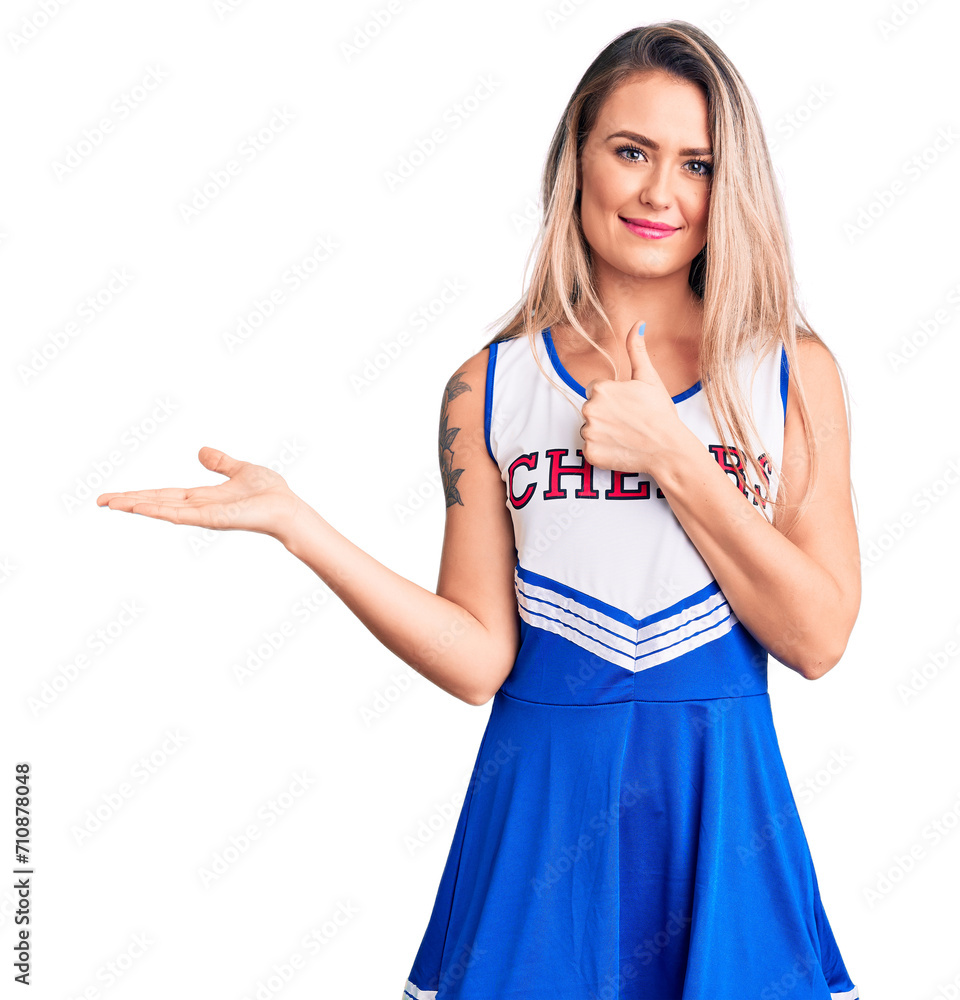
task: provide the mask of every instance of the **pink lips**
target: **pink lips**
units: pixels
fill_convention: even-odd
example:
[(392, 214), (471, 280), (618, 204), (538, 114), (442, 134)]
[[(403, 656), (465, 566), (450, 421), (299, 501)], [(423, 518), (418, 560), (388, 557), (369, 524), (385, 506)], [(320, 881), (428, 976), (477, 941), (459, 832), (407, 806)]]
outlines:
[(629, 230), (645, 238), (662, 239), (678, 231), (678, 227), (670, 226), (664, 223), (643, 219), (626, 219), (619, 217)]

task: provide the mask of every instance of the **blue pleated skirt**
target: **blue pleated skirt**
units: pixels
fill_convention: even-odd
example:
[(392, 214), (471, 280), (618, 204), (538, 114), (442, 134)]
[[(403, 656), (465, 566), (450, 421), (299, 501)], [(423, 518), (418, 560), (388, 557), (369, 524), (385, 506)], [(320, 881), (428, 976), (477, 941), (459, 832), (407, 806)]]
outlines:
[(781, 756), (767, 692), (701, 700), (548, 704), (520, 699), (502, 689), (495, 695), (431, 916), (403, 992), (404, 1000), (607, 1000), (854, 1000), (860, 995), (847, 973), (822, 903), (814, 867)]

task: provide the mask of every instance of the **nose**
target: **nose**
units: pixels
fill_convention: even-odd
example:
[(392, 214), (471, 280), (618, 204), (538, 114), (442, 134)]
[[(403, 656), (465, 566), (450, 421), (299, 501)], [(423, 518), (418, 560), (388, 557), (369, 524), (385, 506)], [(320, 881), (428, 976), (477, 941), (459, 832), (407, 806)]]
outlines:
[(642, 201), (657, 210), (663, 210), (671, 204), (672, 196), (669, 173), (666, 163), (661, 162), (645, 174), (640, 189), (639, 194)]

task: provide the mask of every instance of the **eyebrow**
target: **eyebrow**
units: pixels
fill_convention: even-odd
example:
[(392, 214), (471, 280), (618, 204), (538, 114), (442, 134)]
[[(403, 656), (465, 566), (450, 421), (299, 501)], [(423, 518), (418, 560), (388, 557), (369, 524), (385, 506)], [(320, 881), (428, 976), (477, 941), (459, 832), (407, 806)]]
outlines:
[[(641, 145), (644, 145), (656, 152), (660, 150), (660, 145), (656, 142), (649, 138), (640, 134), (625, 130), (621, 130), (612, 134), (606, 138), (606, 142), (613, 138), (620, 137), (629, 138)], [(688, 147), (679, 150), (679, 155), (683, 156), (690, 155), (713, 155), (711, 148), (700, 148)]]

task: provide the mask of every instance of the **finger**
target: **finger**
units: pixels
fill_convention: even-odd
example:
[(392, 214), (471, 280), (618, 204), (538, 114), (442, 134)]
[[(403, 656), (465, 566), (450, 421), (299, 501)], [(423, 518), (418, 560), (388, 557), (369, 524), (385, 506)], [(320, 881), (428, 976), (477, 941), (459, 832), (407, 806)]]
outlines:
[(160, 489), (137, 491), (130, 491), (100, 494), (97, 498), (97, 504), (102, 506), (108, 503), (112, 499), (119, 497), (137, 497), (146, 500), (184, 500), (191, 494), (191, 490), (183, 488), (164, 488)]
[(223, 452), (207, 446), (203, 446), (198, 453), (198, 458), (205, 467), (222, 475), (229, 477), (234, 477), (245, 463), (229, 456)]
[(158, 502), (139, 500), (134, 497), (117, 497), (109, 505), (111, 509), (142, 515), (180, 525), (213, 528), (220, 530), (231, 527), (230, 518), (223, 508), (217, 505), (192, 506), (180, 504), (176, 501)]
[[(184, 521), (183, 512), (187, 509), (177, 505), (175, 501), (167, 503), (159, 503), (141, 499), (134, 496), (122, 495), (113, 498), (107, 505), (110, 509), (139, 514), (176, 523), (197, 523), (193, 521)], [(193, 509), (192, 514), (198, 514), (200, 509)]]
[(628, 356), (631, 364), (631, 378), (654, 383), (659, 380), (658, 374), (648, 353), (644, 334), (645, 322), (639, 324), (639, 328), (632, 328), (627, 339)]
[[(178, 505), (186, 507), (198, 507), (213, 500), (216, 502), (216, 494), (212, 497), (207, 495), (207, 491), (214, 488), (205, 488), (201, 490), (172, 490), (174, 494), (184, 494), (167, 497), (162, 497), (155, 495), (165, 491), (131, 491), (123, 493), (102, 495), (108, 498), (104, 506), (116, 505), (110, 509), (128, 509), (126, 503), (151, 502), (163, 507)], [(126, 505), (121, 508), (120, 503)]]

